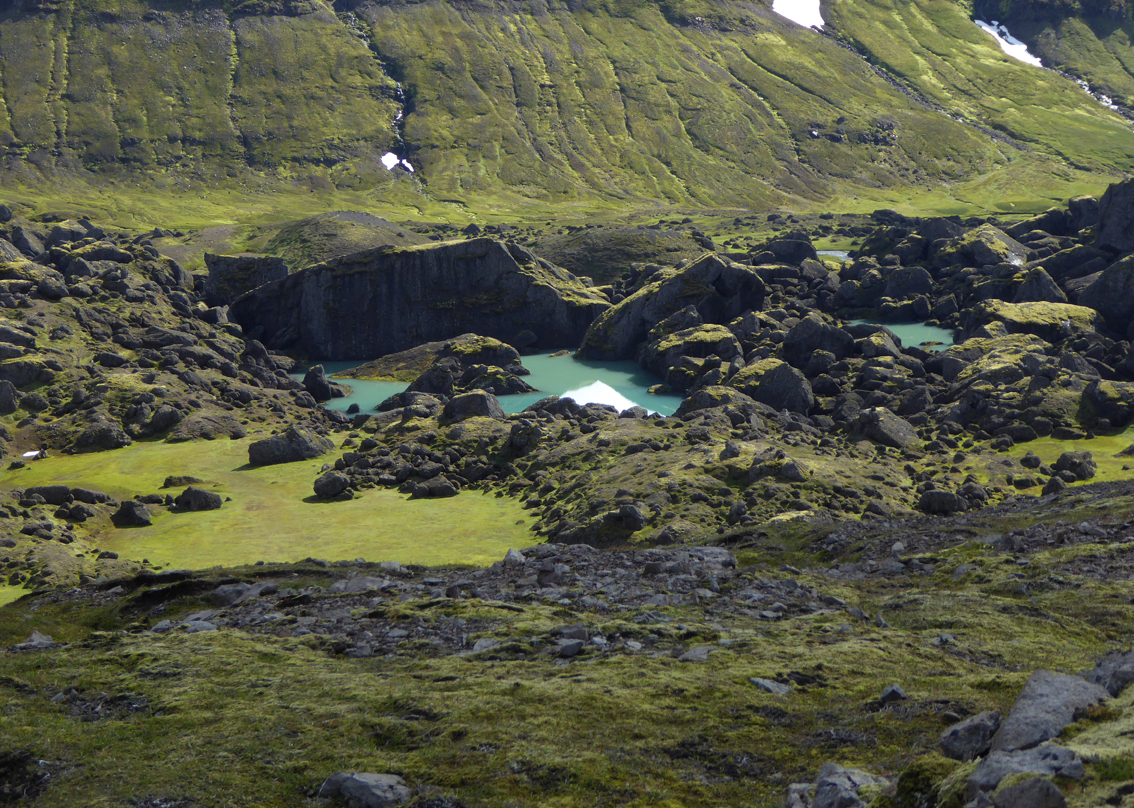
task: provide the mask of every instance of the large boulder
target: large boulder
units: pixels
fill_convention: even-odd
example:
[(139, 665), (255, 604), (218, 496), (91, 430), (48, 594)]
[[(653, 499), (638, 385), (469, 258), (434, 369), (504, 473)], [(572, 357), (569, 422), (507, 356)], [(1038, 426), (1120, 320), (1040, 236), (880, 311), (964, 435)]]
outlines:
[(934, 258), (935, 267), (945, 267), (957, 264), (970, 267), (981, 267), (1006, 263), (1022, 265), (1029, 256), (1031, 250), (991, 224), (984, 224), (954, 239), (937, 251)]
[(687, 360), (699, 360), (714, 356), (725, 362), (742, 354), (740, 343), (726, 326), (714, 324), (703, 324), (654, 338), (640, 350), (639, 361), (642, 366), (664, 379), (670, 386), (685, 391), (699, 377), (700, 363)]
[(707, 255), (682, 270), (662, 270), (655, 274), (658, 279), (648, 284), (615, 306), (601, 313), (587, 330), (579, 354), (582, 358), (606, 360), (635, 358), (640, 344), (646, 341), (651, 330), (669, 317), (692, 306), (703, 323), (726, 324), (749, 310), (759, 310), (763, 302), (765, 291), (764, 283), (751, 267), (736, 263), (717, 255)]
[(290, 269), (282, 258), (246, 253), (231, 255), (216, 255), (205, 253), (205, 260), (208, 272), (204, 287), (206, 300), (213, 306), (227, 305), (242, 295), (265, 284), (287, 278)]
[(1047, 272), (1041, 267), (1036, 267), (1028, 272), (1014, 294), (1012, 302), (1017, 303), (1038, 302), (1067, 303), (1067, 297)]
[(861, 410), (855, 425), (857, 431), (874, 441), (893, 448), (904, 449), (919, 446), (921, 442), (916, 430), (910, 423), (883, 406)]
[(151, 515), (145, 505), (134, 500), (125, 500), (111, 517), (112, 523), (118, 528), (131, 527), (143, 527), (152, 525)]
[(1073, 334), (1094, 332), (1099, 321), (1098, 312), (1091, 308), (1064, 303), (1038, 302), (1011, 303), (994, 299), (982, 302), (966, 310), (961, 319), (961, 328), (966, 338), (987, 330), (990, 324), (1001, 324), (1007, 334), (1030, 334), (1050, 342), (1057, 342)]
[(327, 378), (324, 366), (320, 364), (308, 369), (304, 376), (303, 383), (304, 389), (318, 402), (324, 402), (336, 398), (340, 398), (346, 396), (346, 390), (341, 386), (330, 382)]
[(1089, 307), (1101, 314), (1109, 328), (1121, 335), (1126, 335), (1134, 318), (1134, 256), (1127, 256), (1109, 266), (1088, 286), (1079, 293), (1077, 300), (1080, 305)]
[(577, 345), (590, 322), (610, 304), (575, 277), (515, 245), (482, 238), (425, 247), (368, 250), (312, 266), (247, 293), (231, 305), (228, 317), (270, 348), (291, 349), (311, 356), (341, 359), (369, 359), (430, 341), (447, 339), (468, 332), (510, 341), (526, 330), (535, 336), (533, 347), (555, 348)]
[(1033, 749), (1013, 752), (993, 751), (980, 763), (966, 779), (965, 800), (974, 800), (980, 792), (990, 793), (1008, 776), (1018, 774), (1031, 774), (1069, 779), (1081, 779), (1086, 775), (1082, 761), (1071, 749), (1050, 744), (1045, 744)]
[(956, 760), (967, 761), (984, 756), (990, 750), (992, 739), (1000, 725), (1001, 713), (994, 711), (985, 711), (956, 723), (947, 728), (941, 735), (939, 740), (944, 754), (948, 757)]
[(506, 415), (496, 396), (483, 390), (474, 390), (454, 397), (445, 404), (442, 413), (443, 418), (450, 421), (460, 421), (473, 417), (486, 417), (502, 421)]
[(219, 494), (195, 487), (190, 486), (174, 499), (174, 506), (180, 511), (203, 511), (221, 509), (223, 501)]
[(389, 774), (383, 774), (348, 772), (339, 772), (330, 776), (319, 789), (317, 797), (337, 799), (348, 808), (387, 808), (404, 803), (410, 799), (412, 792), (400, 776)]
[(253, 443), (249, 445), (249, 463), (254, 466), (268, 465), (312, 459), (334, 449), (334, 442), (330, 439), (293, 425), (283, 432)]
[(807, 414), (814, 405), (814, 395), (809, 382), (803, 374), (784, 361), (772, 357), (754, 363), (738, 371), (728, 383), (735, 388), (758, 402), (768, 405), (777, 411), (786, 410), (803, 414)]
[(1134, 250), (1134, 179), (1128, 179), (1109, 186), (1099, 201), (1098, 222), (1095, 238), (1095, 246), (1100, 248), (1122, 253)]
[(109, 450), (126, 447), (132, 443), (131, 439), (119, 424), (104, 420), (97, 420), (81, 431), (74, 441), (73, 449), (80, 452)]
[(1031, 676), (992, 740), (991, 750), (1006, 752), (1029, 749), (1058, 736), (1061, 731), (1087, 709), (1109, 698), (1108, 692), (1102, 687), (1079, 677), (1039, 670)]
[(336, 497), (345, 491), (349, 487), (350, 479), (347, 475), (337, 471), (332, 470), (325, 473), (316, 479), (313, 486), (314, 493), (319, 497), (328, 499)]
[(831, 352), (837, 360), (850, 356), (854, 347), (854, 338), (846, 331), (830, 323), (824, 321), (820, 315), (811, 313), (792, 327), (785, 336), (782, 346), (783, 356), (792, 366), (803, 370), (817, 349)]

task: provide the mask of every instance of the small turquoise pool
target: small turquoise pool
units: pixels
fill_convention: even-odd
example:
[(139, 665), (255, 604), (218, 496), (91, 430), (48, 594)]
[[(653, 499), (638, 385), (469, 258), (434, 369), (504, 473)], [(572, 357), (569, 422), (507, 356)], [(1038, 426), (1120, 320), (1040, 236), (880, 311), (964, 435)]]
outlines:
[(923, 323), (880, 323), (873, 320), (850, 320), (851, 325), (869, 324), (874, 325), (881, 325), (888, 329), (901, 339), (903, 347), (918, 347), (924, 350), (934, 352), (942, 351), (953, 344), (953, 330), (933, 326), (929, 326)]
[[(648, 392), (649, 387), (661, 383), (660, 379), (631, 361), (604, 362), (579, 360), (570, 355), (555, 356), (545, 353), (523, 356), (523, 363), (532, 373), (523, 379), (540, 392), (535, 393), (501, 396), (500, 401), (506, 412), (518, 412), (543, 398), (553, 394), (574, 399), (580, 403), (604, 403), (623, 410), (636, 405), (663, 415), (672, 415), (683, 400), (680, 395), (656, 395)], [(340, 383), (348, 385), (352, 391), (350, 396), (325, 403), (329, 409), (344, 411), (356, 403), (362, 412), (370, 412), (383, 400), (406, 389), (407, 383), (356, 380), (352, 379), (335, 379)], [(328, 377), (357, 366), (360, 362), (322, 362)], [(296, 379), (302, 379), (302, 374), (295, 374)]]

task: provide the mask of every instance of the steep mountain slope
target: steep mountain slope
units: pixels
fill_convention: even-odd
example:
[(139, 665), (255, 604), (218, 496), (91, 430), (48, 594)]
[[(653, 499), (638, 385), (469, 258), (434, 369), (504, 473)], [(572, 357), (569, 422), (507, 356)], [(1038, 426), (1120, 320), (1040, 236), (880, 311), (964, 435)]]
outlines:
[(1014, 35), (1028, 43), (1032, 52), (1041, 57), (1045, 63), (1059, 68), (1087, 82), (1093, 90), (1111, 97), (1121, 106), (1129, 108), (1134, 102), (1134, 10), (1121, 0), (1026, 0), (978, 0), (974, 5), (974, 12), (987, 18), (994, 18), (1006, 24)]
[[(1064, 77), (1011, 61), (972, 24), (964, 7), (949, 0), (830, 2), (826, 35), (791, 24), (762, 3), (727, 0), (592, 0), (588, 2), (396, 2), (289, 0), (235, 4), (205, 0), (32, 0), (0, 4), (0, 141), (11, 176), (28, 177), (29, 166), (59, 176), (144, 178), (176, 189), (196, 180), (238, 190), (245, 181), (373, 191), (378, 200), (457, 202), (475, 208), (524, 201), (750, 207), (862, 188), (933, 187), (944, 181), (971, 180), (1008, 167), (1026, 165), (1033, 185), (1042, 188), (1070, 167), (1112, 175), (1131, 167), (1122, 145), (1130, 127)], [(387, 172), (379, 159), (390, 150), (416, 170)]]

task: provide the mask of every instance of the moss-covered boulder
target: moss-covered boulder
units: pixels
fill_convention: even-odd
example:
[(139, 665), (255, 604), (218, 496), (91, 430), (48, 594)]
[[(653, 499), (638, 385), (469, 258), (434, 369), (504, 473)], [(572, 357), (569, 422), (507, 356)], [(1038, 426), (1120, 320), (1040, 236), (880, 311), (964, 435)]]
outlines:
[(705, 363), (691, 360), (703, 360), (709, 357), (716, 357), (725, 363), (742, 354), (740, 343), (726, 326), (714, 324), (704, 324), (656, 338), (643, 347), (638, 358), (641, 365), (661, 377), (672, 387), (679, 390), (687, 389), (700, 378)]
[(479, 364), (511, 369), (523, 375), (520, 354), (515, 348), (498, 339), (466, 333), (447, 340), (428, 342), (406, 350), (385, 355), (335, 375), (343, 377), (367, 380), (398, 381), (413, 381), (432, 365), (445, 358), (455, 358), (463, 368)]
[(972, 307), (963, 314), (961, 322), (962, 333), (967, 337), (975, 335), (981, 329), (996, 323), (1002, 324), (1007, 334), (1031, 334), (1050, 342), (1057, 342), (1076, 333), (1093, 333), (1100, 320), (1098, 312), (1092, 308), (1064, 303), (1038, 302), (1010, 303), (1000, 300), (989, 300)]
[(785, 410), (805, 414), (809, 412), (814, 404), (814, 395), (809, 382), (803, 374), (780, 359), (768, 358), (754, 363), (738, 371), (729, 382), (734, 387), (757, 401), (767, 405), (778, 411)]
[(954, 239), (945, 246), (938, 250), (934, 258), (934, 266), (941, 267), (960, 265), (974, 267), (981, 267), (1006, 263), (1021, 265), (1028, 259), (1030, 249), (991, 224), (984, 224)]
[(579, 354), (582, 358), (606, 360), (633, 358), (654, 327), (674, 314), (692, 306), (703, 323), (725, 324), (747, 311), (761, 309), (765, 292), (764, 283), (753, 269), (717, 255), (709, 254), (682, 270), (664, 270), (658, 273), (658, 279), (601, 314), (586, 332)]

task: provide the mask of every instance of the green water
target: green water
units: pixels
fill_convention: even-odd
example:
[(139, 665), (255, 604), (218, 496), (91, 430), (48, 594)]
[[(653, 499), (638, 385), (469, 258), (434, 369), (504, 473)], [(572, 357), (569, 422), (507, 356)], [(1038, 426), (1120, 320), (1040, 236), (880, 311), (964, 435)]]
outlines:
[[(648, 387), (661, 383), (660, 379), (631, 361), (603, 362), (579, 360), (570, 355), (556, 356), (545, 353), (524, 356), (521, 361), (532, 373), (523, 380), (537, 389), (536, 393), (500, 396), (501, 406), (508, 412), (518, 412), (545, 397), (553, 394), (572, 398), (580, 403), (608, 403), (621, 411), (637, 404), (652, 412), (671, 415), (683, 400), (680, 395), (656, 395), (648, 392)], [(406, 383), (337, 379), (351, 388), (351, 396), (335, 399), (325, 405), (331, 409), (344, 411), (357, 403), (361, 412), (370, 412), (383, 400), (406, 389)], [(324, 362), (324, 368), (329, 376), (357, 366), (359, 362)], [(295, 378), (302, 379), (302, 374), (295, 374)]]
[(879, 323), (868, 320), (851, 320), (852, 325), (864, 324), (883, 325), (901, 339), (903, 347), (915, 346), (931, 352), (939, 352), (953, 345), (953, 332), (949, 329), (930, 326), (920, 323)]

